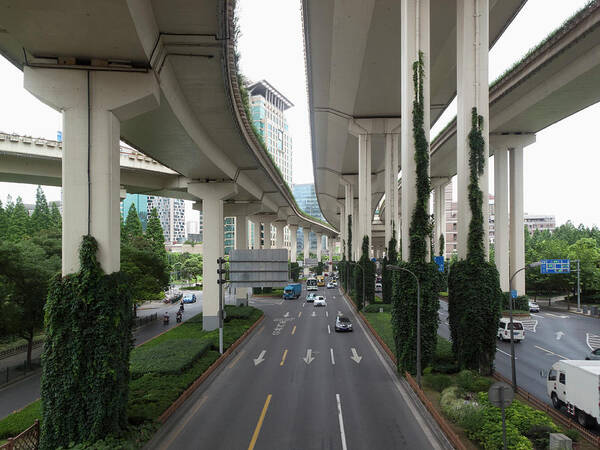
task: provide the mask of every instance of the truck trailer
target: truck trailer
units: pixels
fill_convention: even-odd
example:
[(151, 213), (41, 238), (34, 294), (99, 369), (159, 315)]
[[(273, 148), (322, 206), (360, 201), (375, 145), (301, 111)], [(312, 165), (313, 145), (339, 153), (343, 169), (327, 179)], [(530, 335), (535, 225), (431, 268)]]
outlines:
[(594, 427), (600, 420), (600, 361), (578, 360), (560, 360), (553, 365), (547, 376), (547, 394), (551, 398), (553, 406), (558, 409), (565, 405), (568, 414), (576, 418), (579, 424), (585, 427)]

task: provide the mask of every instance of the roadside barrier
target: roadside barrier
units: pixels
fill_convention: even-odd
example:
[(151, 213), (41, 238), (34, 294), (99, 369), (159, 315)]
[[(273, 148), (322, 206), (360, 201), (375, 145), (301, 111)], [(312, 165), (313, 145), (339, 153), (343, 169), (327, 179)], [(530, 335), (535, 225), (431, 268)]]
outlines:
[(7, 442), (0, 446), (0, 450), (34, 450), (38, 449), (40, 433), (39, 420), (36, 419), (33, 425), (21, 433), (17, 436), (13, 438), (8, 438)]

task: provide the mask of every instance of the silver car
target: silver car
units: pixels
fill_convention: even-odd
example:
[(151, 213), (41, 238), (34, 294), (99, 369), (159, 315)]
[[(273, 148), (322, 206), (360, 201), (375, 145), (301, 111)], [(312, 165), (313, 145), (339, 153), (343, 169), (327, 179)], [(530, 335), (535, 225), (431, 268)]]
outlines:
[(585, 359), (588, 360), (600, 360), (600, 348), (596, 348), (598, 349), (593, 350), (587, 355)]

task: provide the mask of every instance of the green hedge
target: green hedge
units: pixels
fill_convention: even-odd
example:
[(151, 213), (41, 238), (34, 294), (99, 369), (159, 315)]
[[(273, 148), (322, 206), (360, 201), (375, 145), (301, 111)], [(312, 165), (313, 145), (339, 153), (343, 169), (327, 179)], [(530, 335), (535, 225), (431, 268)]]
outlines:
[(132, 378), (137, 378), (147, 373), (168, 374), (179, 374), (188, 368), (211, 347), (211, 342), (194, 339), (177, 339), (179, 340), (165, 341), (154, 347), (147, 347), (141, 346), (133, 351), (130, 360), (130, 370)]
[(233, 319), (249, 319), (256, 310), (257, 309), (249, 306), (238, 306), (226, 305), (225, 308), (226, 315), (225, 322), (229, 322)]

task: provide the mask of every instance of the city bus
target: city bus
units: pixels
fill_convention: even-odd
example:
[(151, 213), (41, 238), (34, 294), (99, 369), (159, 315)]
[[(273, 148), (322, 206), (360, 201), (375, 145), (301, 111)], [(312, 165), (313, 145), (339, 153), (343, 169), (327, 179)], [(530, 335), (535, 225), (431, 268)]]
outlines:
[(317, 282), (317, 286), (320, 287), (324, 287), (325, 285), (325, 279), (323, 275), (317, 275), (316, 278)]
[(312, 277), (310, 278), (308, 278), (306, 282), (307, 290), (308, 291), (316, 291), (318, 290), (317, 283), (317, 279)]

